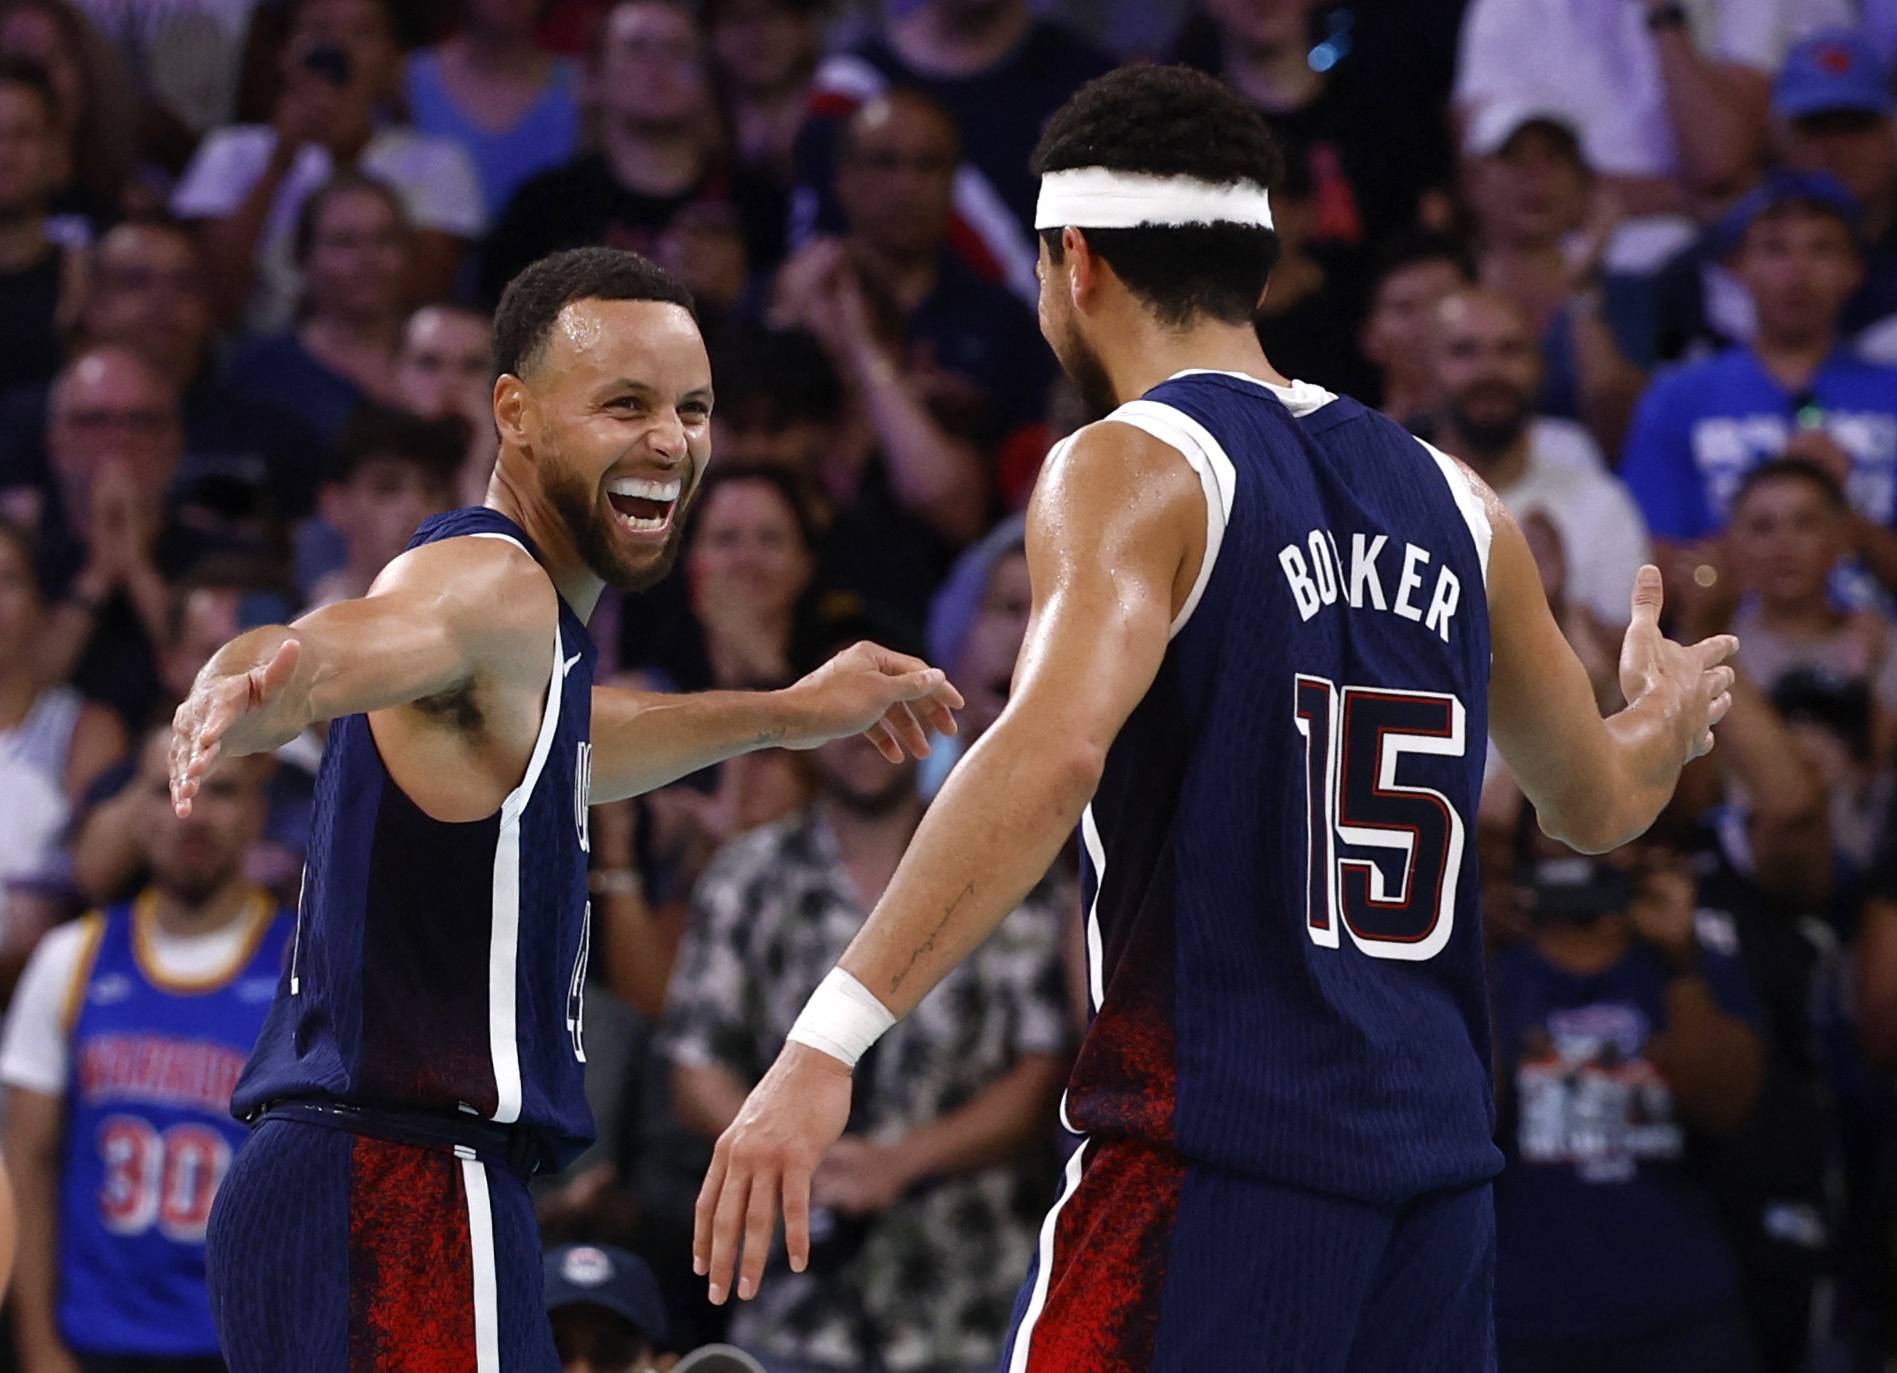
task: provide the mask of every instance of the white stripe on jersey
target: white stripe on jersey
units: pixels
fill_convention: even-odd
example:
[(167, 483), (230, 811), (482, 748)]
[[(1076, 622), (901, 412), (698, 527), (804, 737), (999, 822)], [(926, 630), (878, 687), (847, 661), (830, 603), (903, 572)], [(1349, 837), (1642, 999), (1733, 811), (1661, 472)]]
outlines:
[[(1034, 1329), (1045, 1307), (1051, 1283), (1056, 1228), (1060, 1213), (1072, 1198), (1082, 1179), (1087, 1141), (1083, 1139), (1067, 1161), (1063, 1191), (1055, 1205), (1046, 1216), (1040, 1234), (1035, 1279), (1028, 1306), (1016, 1331), (1011, 1355), (1006, 1373), (1027, 1373)], [(1063, 1096), (1062, 1117), (1066, 1113)]]
[(498, 1100), (493, 1119), (504, 1124), (518, 1121), (523, 1104), (517, 1033), (520, 848), (520, 821), (548, 757), (560, 717), (564, 652), (557, 623), (553, 638), (550, 676), (541, 728), (522, 783), (502, 802), (495, 858), (488, 981), (490, 1050)]
[(1417, 440), (1435, 461), (1449, 487), (1452, 497), (1474, 540), (1485, 586), (1492, 539), (1492, 530), (1483, 501), (1471, 484), (1468, 475), (1457, 461), (1430, 443), (1421, 439)]
[(1200, 477), (1205, 497), (1207, 526), (1205, 550), (1193, 588), (1171, 626), (1169, 637), (1175, 637), (1183, 630), (1200, 601), (1214, 569), (1235, 498), (1237, 479), (1236, 468), (1218, 440), (1198, 421), (1177, 408), (1164, 403), (1142, 399), (1125, 403), (1105, 418), (1138, 428), (1178, 451)]
[(462, 1157), (461, 1163), (468, 1208), (472, 1277), (472, 1298), (475, 1330), (476, 1373), (501, 1373), (499, 1332), (498, 1286), (494, 1245), (492, 1212), (485, 1166), (479, 1159)]
[(1097, 1011), (1103, 1005), (1104, 996), (1103, 944), (1098, 912), (1105, 871), (1104, 847), (1090, 802), (1082, 812), (1082, 834), (1088, 860), (1092, 867), (1095, 884), (1095, 898), (1088, 912), (1086, 926), (1086, 952), (1092, 1008)]

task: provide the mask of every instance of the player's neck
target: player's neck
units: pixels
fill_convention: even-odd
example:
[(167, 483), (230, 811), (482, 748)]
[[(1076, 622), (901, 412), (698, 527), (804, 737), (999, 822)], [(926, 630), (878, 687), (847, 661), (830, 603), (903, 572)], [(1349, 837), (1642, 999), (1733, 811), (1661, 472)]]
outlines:
[(526, 534), (540, 555), (544, 568), (560, 596), (582, 622), (590, 618), (605, 584), (590, 568), (573, 543), (563, 519), (533, 483), (517, 479), (513, 469), (530, 461), (501, 445), (484, 504), (511, 519)]
[(1101, 359), (1121, 404), (1139, 398), (1155, 386), (1182, 371), (1193, 370), (1238, 372), (1281, 386), (1291, 382), (1271, 365), (1249, 324), (1204, 323), (1182, 330), (1167, 328), (1141, 312), (1127, 327), (1101, 331), (1114, 342), (1110, 349), (1103, 349)]
[(188, 937), (212, 933), (225, 929), (243, 917), (250, 907), (256, 888), (239, 871), (206, 897), (193, 900), (155, 885), (153, 912), (157, 929), (166, 935)]

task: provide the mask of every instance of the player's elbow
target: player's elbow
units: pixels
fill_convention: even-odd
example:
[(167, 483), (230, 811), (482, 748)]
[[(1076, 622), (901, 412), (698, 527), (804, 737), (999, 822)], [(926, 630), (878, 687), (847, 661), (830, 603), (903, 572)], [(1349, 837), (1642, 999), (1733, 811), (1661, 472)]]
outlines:
[(1048, 761), (1046, 773), (1058, 801), (1063, 807), (1077, 812), (1089, 803), (1097, 790), (1104, 772), (1106, 757), (1105, 749), (1083, 739), (1063, 743)]
[(1543, 805), (1537, 808), (1537, 821), (1544, 834), (1579, 853), (1593, 855), (1607, 853), (1638, 837), (1646, 825), (1631, 823), (1619, 805), (1597, 797), (1556, 805)]

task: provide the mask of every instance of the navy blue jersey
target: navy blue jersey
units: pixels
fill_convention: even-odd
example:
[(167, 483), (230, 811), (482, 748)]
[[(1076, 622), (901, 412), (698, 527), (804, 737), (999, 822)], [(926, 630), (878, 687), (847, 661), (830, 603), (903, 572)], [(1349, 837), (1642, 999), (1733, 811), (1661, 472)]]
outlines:
[(248, 901), (243, 942), (227, 967), (186, 983), (167, 976), (147, 953), (157, 906), (152, 894), (90, 917), (89, 945), (71, 993), (70, 1065), (60, 1178), (56, 1284), (59, 1328), (69, 1344), (85, 1353), (185, 1357), (214, 1356), (218, 1348), (206, 1294), (206, 1227), (213, 1199), (245, 1133), (229, 1116), (232, 1089), (255, 1040), (290, 945), (291, 920), (261, 888)]
[[(547, 647), (550, 674), (540, 730), (523, 778), (496, 813), (477, 821), (450, 824), (428, 817), (389, 776), (364, 715), (332, 722), (318, 781), (293, 955), (256, 1050), (235, 1095), (237, 1114), (252, 1115), (274, 1099), (317, 1097), (368, 1107), (469, 1112), (534, 1132), (550, 1165), (564, 1163), (590, 1143), (594, 1127), (584, 1095), (580, 1009), (590, 925), (586, 893), (586, 821), (590, 784), (590, 715), (595, 649), (583, 623), (561, 599), (557, 627)], [(422, 524), (409, 547), (463, 536), (504, 538), (539, 556), (518, 526), (496, 511), (474, 507), (434, 517)]]
[(1490, 529), (1480, 500), (1457, 465), (1368, 408), (1307, 385), (1279, 389), (1234, 373), (1183, 372), (1113, 414), (1178, 449), (1201, 475), (1209, 505), (1206, 556), (1154, 683), (1115, 741), (1082, 828), (1093, 1017), (1064, 1105), (1069, 1124), (1084, 1134), (1151, 1139), (1196, 1162), (1368, 1201), (1398, 1200), (1496, 1174), (1474, 825), (1484, 760), (1490, 647), (1485, 580)]

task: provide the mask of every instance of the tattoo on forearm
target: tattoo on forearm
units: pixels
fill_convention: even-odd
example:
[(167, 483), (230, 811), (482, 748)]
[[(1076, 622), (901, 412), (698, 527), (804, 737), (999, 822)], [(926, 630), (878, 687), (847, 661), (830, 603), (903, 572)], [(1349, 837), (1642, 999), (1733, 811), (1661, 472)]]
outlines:
[(753, 743), (755, 747), (761, 748), (774, 746), (782, 742), (787, 737), (788, 729), (783, 726), (775, 726), (758, 733), (755, 737)]
[(910, 972), (927, 956), (935, 950), (938, 936), (952, 918), (962, 902), (975, 891), (975, 884), (970, 881), (949, 904), (925, 940), (912, 954), (908, 964), (892, 978), (889, 987), (890, 995), (895, 994)]

